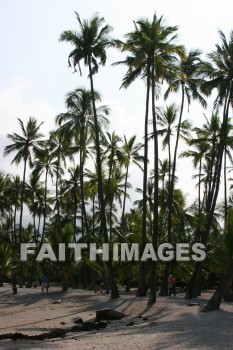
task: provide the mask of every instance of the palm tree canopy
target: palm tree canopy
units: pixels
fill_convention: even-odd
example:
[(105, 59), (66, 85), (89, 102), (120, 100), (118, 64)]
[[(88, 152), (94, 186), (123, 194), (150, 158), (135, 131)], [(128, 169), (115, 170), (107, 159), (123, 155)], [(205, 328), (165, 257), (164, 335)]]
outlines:
[(125, 35), (126, 39), (125, 43), (121, 45), (123, 51), (131, 52), (124, 61), (114, 63), (114, 65), (124, 64), (128, 66), (128, 70), (123, 80), (122, 87), (127, 88), (139, 75), (143, 80), (148, 74), (148, 69), (153, 65), (155, 70), (154, 73), (157, 82), (161, 78), (166, 79), (170, 72), (171, 66), (168, 70), (168, 65), (177, 60), (175, 54), (183, 55), (184, 50), (183, 46), (175, 45), (175, 39), (177, 39), (177, 26), (165, 26), (163, 23), (163, 15), (159, 19), (155, 13), (151, 22), (148, 18), (143, 18), (134, 23), (135, 27), (135, 30)]
[(18, 164), (23, 160), (29, 160), (30, 167), (32, 164), (32, 158), (31, 147), (38, 147), (40, 143), (39, 140), (44, 134), (39, 133), (39, 129), (43, 122), (38, 125), (36, 119), (31, 116), (25, 128), (23, 121), (19, 117), (18, 119), (22, 132), (22, 136), (16, 133), (6, 135), (13, 143), (5, 147), (4, 152), (5, 156), (13, 152), (17, 152), (12, 162)]
[(105, 65), (107, 56), (105, 49), (109, 47), (114, 47), (115, 45), (113, 39), (109, 37), (109, 34), (113, 29), (107, 24), (104, 25), (105, 20), (97, 14), (95, 14), (88, 20), (81, 20), (79, 14), (75, 12), (79, 27), (79, 31), (72, 31), (70, 30), (62, 32), (60, 36), (59, 41), (65, 41), (71, 43), (74, 47), (74, 48), (69, 55), (68, 60), (69, 66), (73, 66), (75, 71), (77, 65), (81, 76), (80, 60), (84, 60), (84, 65), (88, 66), (90, 61), (92, 65), (92, 72), (93, 74), (98, 72), (99, 65)]
[(233, 31), (230, 32), (229, 41), (227, 41), (226, 37), (221, 30), (219, 32), (222, 43), (222, 45), (216, 44), (216, 50), (209, 54), (208, 56), (213, 63), (205, 66), (203, 72), (210, 80), (205, 82), (202, 88), (204, 93), (206, 93), (208, 97), (215, 88), (217, 91), (217, 96), (215, 100), (215, 108), (218, 104), (222, 105), (225, 99), (226, 93), (231, 88), (232, 90), (233, 68)]

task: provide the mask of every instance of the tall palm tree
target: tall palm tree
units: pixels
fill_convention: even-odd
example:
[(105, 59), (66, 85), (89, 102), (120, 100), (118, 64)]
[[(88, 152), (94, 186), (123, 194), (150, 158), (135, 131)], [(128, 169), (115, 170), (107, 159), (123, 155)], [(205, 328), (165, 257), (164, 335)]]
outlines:
[[(101, 161), (98, 118), (97, 116), (95, 95), (93, 79), (93, 74), (97, 73), (100, 65), (105, 65), (107, 57), (106, 53), (106, 49), (115, 45), (109, 35), (112, 29), (109, 25), (103, 25), (105, 20), (96, 14), (89, 20), (85, 20), (81, 21), (79, 14), (75, 12), (79, 27), (79, 32), (69, 31), (64, 31), (60, 37), (60, 41), (65, 41), (71, 43), (74, 47), (69, 56), (69, 63), (71, 66), (71, 61), (75, 70), (77, 65), (81, 75), (80, 61), (84, 60), (84, 65), (88, 67), (89, 72), (90, 84), (92, 99), (92, 105), (94, 118), (95, 132), (96, 159), (98, 178), (98, 193), (100, 205), (101, 225), (105, 242), (108, 243), (108, 236), (105, 213), (105, 206), (103, 192)], [(108, 265), (110, 275), (112, 291), (111, 292), (111, 298), (118, 298), (119, 294), (116, 283), (111, 258)]]
[(18, 165), (22, 160), (24, 165), (23, 168), (22, 191), (21, 194), (20, 216), (19, 231), (19, 237), (20, 243), (22, 236), (22, 227), (23, 209), (24, 195), (26, 172), (27, 165), (28, 161), (31, 168), (33, 164), (32, 159), (32, 154), (36, 147), (38, 147), (40, 138), (44, 135), (39, 132), (39, 130), (43, 122), (38, 125), (37, 120), (31, 116), (25, 127), (23, 122), (19, 117), (18, 119), (22, 133), (22, 136), (16, 133), (6, 135), (13, 143), (5, 147), (4, 154), (5, 156), (13, 152), (17, 152), (12, 162)]
[[(128, 66), (128, 70), (123, 80), (122, 86), (126, 88), (138, 77), (146, 81), (146, 105), (144, 129), (144, 156), (143, 179), (143, 207), (142, 230), (142, 250), (146, 243), (146, 226), (147, 204), (147, 180), (148, 170), (147, 166), (148, 160), (148, 128), (149, 100), (150, 92), (152, 97), (152, 107), (154, 142), (154, 162), (155, 174), (154, 207), (154, 218), (153, 241), (154, 247), (156, 250), (158, 229), (158, 148), (157, 127), (155, 109), (155, 98), (158, 92), (158, 85), (163, 79), (167, 79), (171, 71), (170, 66), (175, 60), (174, 54), (178, 52), (181, 54), (183, 51), (183, 47), (175, 45), (177, 27), (165, 26), (163, 23), (163, 17), (158, 18), (155, 13), (152, 21), (142, 18), (135, 23), (135, 30), (125, 35), (127, 41), (123, 46), (123, 50), (127, 51), (131, 54), (126, 57), (125, 61), (118, 62), (115, 64), (124, 64)], [(145, 264), (142, 262), (140, 270), (140, 282), (138, 291), (138, 295), (143, 296), (146, 294), (146, 283)], [(155, 292), (155, 265), (153, 265), (153, 270), (151, 274), (153, 281), (150, 282), (152, 286), (149, 303), (152, 303), (156, 301)]]
[[(89, 230), (88, 228), (86, 211), (84, 197), (84, 168), (88, 153), (88, 146), (93, 139), (95, 134), (94, 129), (95, 131), (93, 116), (92, 99), (92, 95), (91, 91), (84, 88), (79, 88), (67, 93), (66, 100), (67, 112), (59, 114), (56, 118), (56, 121), (59, 126), (58, 133), (68, 140), (74, 140), (75, 145), (76, 146), (69, 148), (75, 152), (79, 151), (80, 163), (80, 181), (82, 200), (82, 210), (81, 214), (82, 234), (84, 235), (85, 230), (87, 234)], [(99, 131), (102, 135), (102, 126), (105, 126), (109, 123), (106, 117), (109, 113), (109, 109), (108, 106), (103, 105), (96, 108), (99, 126)], [(95, 101), (101, 102), (101, 97), (99, 93), (95, 91)]]
[(40, 245), (42, 245), (44, 240), (45, 234), (46, 222), (48, 211), (48, 200), (47, 202), (48, 196), (48, 176), (51, 176), (52, 179), (55, 174), (56, 174), (57, 170), (57, 165), (53, 158), (53, 155), (50, 150), (50, 140), (48, 140), (43, 143), (44, 148), (37, 148), (36, 153), (36, 159), (34, 172), (40, 177), (43, 173), (45, 174), (44, 187), (44, 217), (42, 233)]
[[(206, 207), (206, 214), (207, 218), (205, 228), (202, 237), (202, 242), (205, 246), (208, 241), (211, 226), (213, 218), (219, 191), (221, 172), (222, 168), (223, 156), (227, 138), (227, 128), (229, 116), (229, 109), (232, 102), (233, 90), (233, 85), (232, 81), (233, 73), (233, 30), (230, 34), (229, 40), (227, 40), (223, 32), (219, 31), (221, 42), (221, 44), (216, 44), (216, 50), (210, 53), (208, 56), (212, 62), (208, 67), (207, 65), (203, 71), (209, 79), (203, 85), (203, 91), (209, 96), (214, 89), (217, 93), (214, 105), (216, 107), (223, 107), (222, 116), (219, 145), (216, 158), (216, 162), (214, 168), (212, 185), (208, 195)], [(196, 295), (196, 288), (202, 266), (201, 262), (197, 263), (191, 280), (188, 295), (189, 299)], [(220, 294), (215, 294), (209, 304), (209, 309), (218, 309), (221, 302), (221, 296), (224, 291), (225, 281), (228, 275), (226, 275), (225, 279), (222, 280), (220, 288)], [(231, 274), (233, 269), (231, 264), (227, 273)]]
[(200, 92), (200, 86), (203, 81), (201, 77), (201, 69), (204, 64), (200, 58), (201, 52), (198, 50), (191, 50), (185, 57), (181, 58), (176, 67), (175, 73), (171, 78), (169, 82), (169, 86), (165, 94), (166, 99), (172, 91), (176, 92), (181, 89), (181, 105), (176, 137), (175, 147), (173, 159), (173, 163), (171, 179), (171, 185), (169, 206), (168, 227), (168, 241), (171, 242), (172, 228), (172, 205), (174, 189), (174, 179), (175, 175), (177, 158), (178, 146), (179, 143), (181, 126), (184, 107), (185, 97), (189, 106), (192, 99), (197, 100), (201, 103), (203, 107), (206, 107), (206, 102)]

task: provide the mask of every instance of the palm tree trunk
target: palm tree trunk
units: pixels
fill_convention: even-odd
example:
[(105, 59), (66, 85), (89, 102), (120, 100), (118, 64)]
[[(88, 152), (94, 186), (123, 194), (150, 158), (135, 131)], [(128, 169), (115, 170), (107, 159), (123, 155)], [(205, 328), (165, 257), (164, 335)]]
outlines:
[[(144, 249), (146, 244), (147, 222), (147, 188), (148, 158), (148, 122), (149, 106), (150, 84), (150, 67), (147, 67), (147, 81), (146, 104), (145, 118), (144, 135), (144, 154), (143, 189), (143, 202), (142, 225), (142, 234), (141, 249), (142, 249), (141, 253), (142, 253)], [(137, 296), (145, 296), (146, 294), (146, 265), (145, 261), (140, 263), (139, 278), (139, 286), (137, 292)]]
[(56, 199), (57, 211), (57, 215), (59, 221), (60, 213), (60, 208), (59, 193), (58, 189), (59, 173), (60, 158), (60, 154), (59, 152), (58, 156), (56, 168)]
[(44, 200), (44, 219), (42, 232), (41, 245), (43, 244), (45, 233), (46, 220), (47, 212), (47, 183), (48, 173), (48, 169), (46, 169), (45, 178), (45, 183)]
[(27, 159), (25, 156), (24, 163), (23, 179), (22, 186), (21, 198), (20, 211), (20, 216), (19, 233), (19, 243), (21, 243), (22, 235), (22, 226), (23, 210), (24, 194), (25, 185), (26, 171)]
[(224, 155), (224, 214), (225, 228), (226, 230), (227, 224), (228, 208), (227, 190), (227, 151), (225, 146)]
[(168, 216), (168, 241), (170, 244), (172, 237), (172, 212), (173, 202), (175, 182), (175, 176), (176, 166), (177, 156), (178, 146), (180, 134), (180, 130), (182, 117), (183, 113), (184, 101), (184, 87), (182, 84), (182, 96), (180, 113), (177, 131), (175, 147), (174, 154), (173, 164), (172, 168), (171, 183), (169, 191), (169, 202), (168, 207), (169, 205)]
[[(154, 70), (154, 66), (152, 66), (152, 109), (153, 123), (154, 145), (154, 195), (153, 218), (153, 226), (152, 241), (154, 250), (157, 254), (158, 229), (159, 231), (158, 221), (158, 217), (159, 205), (158, 198), (159, 178), (158, 155), (158, 143), (157, 124), (155, 110), (155, 91)], [(148, 303), (148, 305), (153, 305), (156, 301), (156, 295), (157, 283), (156, 268), (157, 266), (156, 261), (152, 261), (152, 266), (150, 282), (150, 293)]]
[[(173, 200), (174, 196), (175, 178), (176, 165), (177, 157), (178, 146), (180, 133), (181, 122), (183, 113), (184, 101), (184, 87), (182, 84), (182, 93), (181, 106), (179, 120), (177, 130), (176, 140), (174, 154), (173, 163), (172, 168), (171, 181), (169, 189), (168, 210), (168, 234), (167, 239), (168, 243), (171, 243), (172, 239), (172, 218)], [(160, 294), (162, 296), (167, 296), (168, 294), (168, 278), (170, 270), (170, 264), (171, 263), (167, 262), (165, 268), (163, 282), (162, 289), (161, 287)]]
[(210, 300), (208, 301), (207, 305), (203, 308), (202, 312), (211, 311), (219, 309), (220, 305), (230, 283), (231, 283), (233, 275), (233, 259), (230, 264), (227, 272), (221, 279), (219, 285), (217, 289), (214, 293)]
[(127, 164), (126, 171), (125, 181), (124, 188), (124, 193), (123, 204), (122, 217), (122, 221), (123, 223), (125, 212), (126, 196), (127, 194), (127, 187), (128, 173), (129, 167)]
[[(93, 112), (94, 116), (95, 132), (96, 156), (97, 169), (98, 181), (98, 191), (100, 207), (100, 211), (101, 225), (103, 232), (104, 239), (105, 243), (108, 243), (108, 236), (106, 220), (105, 211), (105, 205), (103, 192), (102, 179), (101, 159), (100, 152), (99, 127), (96, 110), (94, 89), (92, 72), (91, 63), (91, 58), (89, 55), (88, 60), (89, 72), (91, 89), (92, 101)], [(117, 286), (114, 272), (112, 264), (111, 252), (109, 255), (109, 260), (107, 264), (109, 272), (109, 276), (111, 281), (111, 298), (119, 298), (119, 292)]]

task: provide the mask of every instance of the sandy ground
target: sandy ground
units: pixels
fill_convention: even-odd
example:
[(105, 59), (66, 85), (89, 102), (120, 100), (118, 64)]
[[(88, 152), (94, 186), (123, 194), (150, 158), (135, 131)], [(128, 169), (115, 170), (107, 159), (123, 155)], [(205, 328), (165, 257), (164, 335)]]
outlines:
[[(66, 337), (42, 341), (20, 340), (15, 341), (5, 340), (0, 340), (0, 349), (10, 350), (15, 349), (77, 349), (126, 350), (131, 349), (186, 350), (233, 349), (232, 331), (233, 321), (233, 303), (222, 303), (221, 310), (213, 312), (201, 313), (201, 309), (211, 295), (210, 291), (203, 293), (202, 297), (192, 301), (201, 304), (196, 306), (186, 306), (190, 302), (184, 299), (184, 294), (179, 294), (175, 299), (158, 297), (157, 303), (151, 308), (147, 308), (147, 298), (136, 298), (133, 291), (127, 294), (122, 291), (120, 299), (110, 300), (108, 295), (96, 294), (92, 291), (76, 290), (71, 289), (63, 294), (58, 287), (51, 287), (48, 295), (41, 293), (41, 289), (18, 289), (18, 295), (12, 295), (10, 286), (4, 286), (0, 291), (0, 334), (14, 332), (21, 332), (29, 335), (42, 333), (56, 327), (65, 328), (73, 326), (76, 319), (82, 317), (84, 321), (94, 319), (96, 310), (107, 307), (123, 312), (129, 316), (119, 321), (111, 321), (105, 329), (88, 332), (76, 333), (68, 333)], [(52, 304), (56, 300), (62, 300), (62, 304)], [(132, 319), (135, 326), (126, 326)], [(147, 320), (137, 317), (140, 315), (147, 316)]]

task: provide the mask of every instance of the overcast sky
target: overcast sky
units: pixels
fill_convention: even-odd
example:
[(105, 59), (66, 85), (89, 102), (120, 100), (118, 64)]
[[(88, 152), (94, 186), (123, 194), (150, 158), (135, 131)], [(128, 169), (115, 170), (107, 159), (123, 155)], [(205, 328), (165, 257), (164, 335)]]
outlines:
[[(124, 34), (133, 29), (133, 21), (143, 16), (152, 18), (154, 11), (159, 16), (164, 15), (167, 25), (179, 25), (179, 43), (185, 45), (187, 49), (198, 48), (202, 50), (204, 55), (215, 49), (215, 45), (219, 40), (218, 30), (220, 29), (228, 36), (230, 31), (233, 27), (232, 16), (233, 5), (231, 0), (214, 1), (208, 0), (198, 0), (194, 2), (183, 0), (144, 1), (126, 0), (111, 1), (107, 0), (96, 1), (92, 0), (0, 0), (0, 45), (1, 49), (0, 62), (1, 71), (0, 86), (0, 116), (1, 120), (0, 137), (0, 159), (1, 163), (0, 170), (12, 173), (20, 172), (20, 168), (10, 166), (13, 155), (3, 158), (3, 148), (9, 143), (5, 134), (19, 131), (17, 117), (27, 122), (29, 116), (33, 116), (44, 123), (42, 130), (45, 133), (55, 128), (54, 119), (57, 114), (65, 111), (64, 99), (67, 92), (81, 86), (89, 87), (89, 83), (85, 69), (82, 79), (78, 74), (72, 74), (72, 69), (68, 68), (67, 57), (72, 47), (65, 43), (59, 43), (58, 39), (62, 31), (69, 29), (77, 29), (77, 21), (73, 11), (77, 11), (82, 19), (90, 17), (94, 12), (98, 12), (114, 29), (111, 36), (122, 39)], [(123, 59), (123, 55), (115, 49), (109, 49), (107, 65), (99, 70), (99, 74), (95, 76), (95, 88), (102, 93), (103, 102), (109, 104), (112, 110), (111, 117), (111, 130), (115, 130), (122, 136), (138, 135), (138, 141), (142, 141), (145, 100), (145, 89), (142, 82), (135, 83), (126, 90), (119, 90), (125, 71), (123, 67), (111, 68), (111, 63)], [(188, 200), (193, 199), (195, 195), (194, 186), (190, 176), (194, 173), (190, 161), (179, 161), (178, 168), (178, 173), (180, 177), (180, 185), (186, 193), (190, 193)], [(195, 104), (190, 110), (189, 117), (194, 125), (199, 125), (203, 122), (202, 109)], [(131, 173), (133, 188), (142, 186), (141, 178), (136, 174), (135, 169)], [(179, 93), (176, 97), (176, 103), (180, 101)], [(210, 104), (207, 114), (212, 112)], [(186, 108), (184, 117), (188, 117)]]

